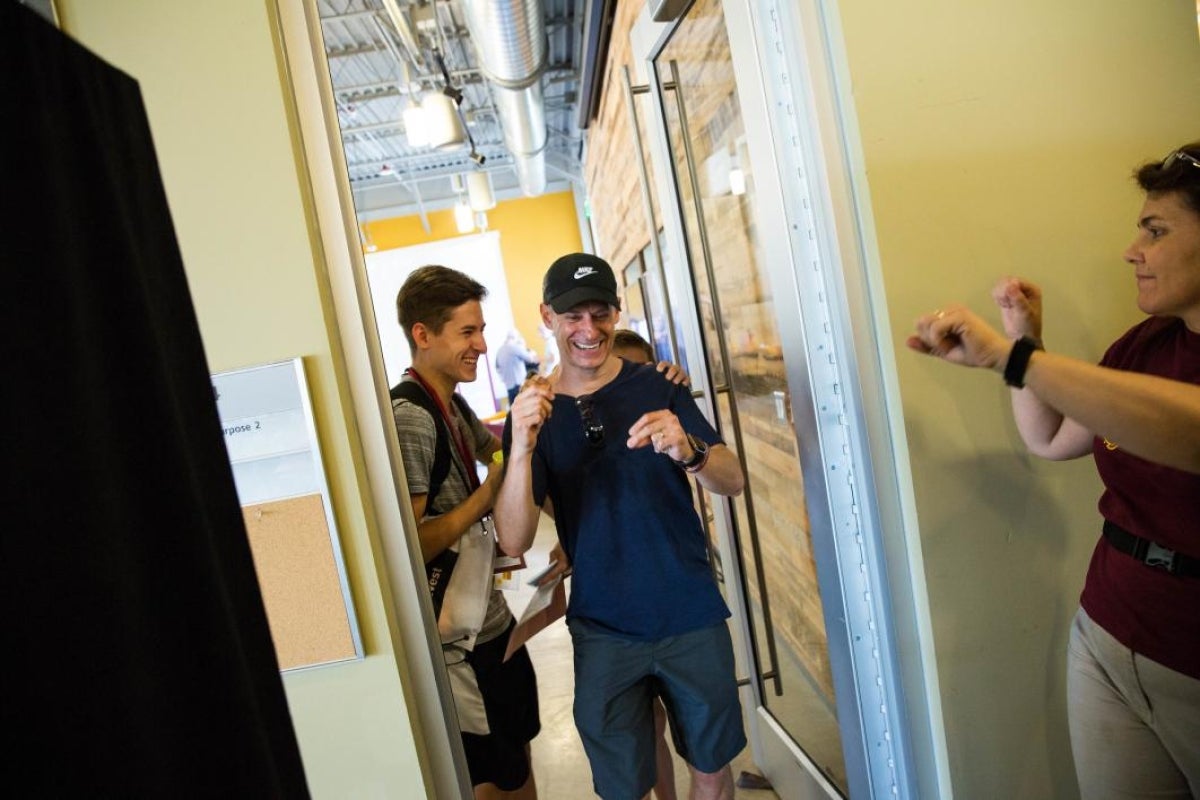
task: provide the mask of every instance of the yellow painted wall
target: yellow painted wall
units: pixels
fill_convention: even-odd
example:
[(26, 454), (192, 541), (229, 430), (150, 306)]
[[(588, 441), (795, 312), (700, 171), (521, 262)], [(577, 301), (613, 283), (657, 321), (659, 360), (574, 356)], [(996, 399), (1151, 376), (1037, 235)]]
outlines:
[[(500, 243), (516, 325), (530, 347), (543, 354), (543, 341), (538, 332), (542, 277), (549, 266), (559, 256), (580, 250), (582, 245), (572, 192), (560, 192), (533, 198), (522, 198), (498, 202), (497, 206), (487, 213), (489, 230), (500, 232)], [(373, 244), (381, 250), (427, 243), (458, 236), (452, 210), (428, 213), (430, 232), (426, 233), (418, 216), (387, 219), (364, 223), (363, 227)]]
[(955, 796), (972, 800), (1077, 797), (1065, 722), (1064, 671), (1067, 632), (1100, 522), (1095, 506), (1100, 486), (1090, 459), (1056, 465), (1025, 455), (1009, 414), (1008, 392), (994, 374), (952, 368), (902, 349), (915, 316), (953, 301), (969, 302), (996, 320), (987, 292), (999, 276), (1018, 273), (1041, 283), (1046, 291), (1046, 339), (1049, 348), (1094, 361), (1117, 335), (1138, 318), (1132, 272), (1120, 255), (1132, 234), (1141, 196), (1128, 177), (1133, 166), (1200, 135), (1200, 44), (1192, 0), (1090, 2), (1086, 0), (919, 0), (903, 3), (871, 1), (839, 4), (892, 327), (923, 548)]
[(385, 616), (380, 570), (373, 546), (365, 480), (358, 478), (361, 453), (349, 415), (350, 405), (335, 331), (325, 323), (329, 305), (322, 261), (314, 244), (287, 113), (287, 98), (267, 4), (225, 0), (200, 3), (136, 0), (57, 0), (65, 30), (104, 59), (139, 80), (210, 367), (213, 372), (304, 355), (336, 518), (367, 654), (365, 661), (288, 674), (284, 681), (312, 795), (317, 798), (407, 798), (425, 795), (418, 755), (424, 744), (412, 727), (405, 685)]

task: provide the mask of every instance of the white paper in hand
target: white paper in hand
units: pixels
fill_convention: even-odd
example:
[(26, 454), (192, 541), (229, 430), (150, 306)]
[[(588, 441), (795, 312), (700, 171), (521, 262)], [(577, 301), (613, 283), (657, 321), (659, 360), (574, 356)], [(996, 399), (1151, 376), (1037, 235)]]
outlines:
[(566, 599), (562, 576), (560, 576), (538, 588), (518, 622), (511, 632), (504, 658), (504, 662), (529, 639), (555, 621), (565, 615)]

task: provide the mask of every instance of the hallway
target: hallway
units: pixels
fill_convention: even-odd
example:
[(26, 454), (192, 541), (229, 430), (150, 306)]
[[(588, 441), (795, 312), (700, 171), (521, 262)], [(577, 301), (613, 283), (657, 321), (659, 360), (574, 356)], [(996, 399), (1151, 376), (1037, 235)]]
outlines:
[[(540, 797), (544, 800), (571, 800), (592, 795), (590, 770), (573, 722), (571, 709), (574, 686), (570, 636), (564, 621), (559, 620), (534, 637), (527, 645), (537, 672), (542, 730), (533, 743), (533, 760)], [(549, 552), (556, 540), (553, 523), (543, 516), (533, 548), (526, 555), (528, 575), (534, 575), (547, 565)], [(523, 582), (518, 583), (521, 588), (508, 595), (510, 605), (518, 618), (535, 591)], [(749, 746), (732, 762), (735, 781), (744, 772), (760, 775), (753, 762)], [(736, 788), (734, 797), (740, 800), (777, 800), (777, 795), (769, 789)], [(688, 770), (682, 759), (674, 757), (677, 798), (687, 798)]]

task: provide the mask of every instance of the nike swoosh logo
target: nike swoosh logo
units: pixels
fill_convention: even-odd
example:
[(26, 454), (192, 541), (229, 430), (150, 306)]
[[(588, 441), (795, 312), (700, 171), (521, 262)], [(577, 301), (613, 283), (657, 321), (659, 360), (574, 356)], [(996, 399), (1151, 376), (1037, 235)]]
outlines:
[(577, 280), (596, 273), (595, 269), (591, 267), (580, 267), (574, 274), (574, 278)]

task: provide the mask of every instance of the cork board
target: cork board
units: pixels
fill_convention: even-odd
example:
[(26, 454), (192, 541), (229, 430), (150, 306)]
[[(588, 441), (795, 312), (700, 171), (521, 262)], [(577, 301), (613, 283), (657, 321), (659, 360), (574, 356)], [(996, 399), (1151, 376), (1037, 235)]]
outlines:
[(342, 662), (362, 657), (362, 645), (339, 544), (302, 358), (214, 374), (213, 388), (243, 516), (279, 664), (285, 670)]
[(245, 524), (280, 668), (286, 669), (352, 659), (356, 657), (356, 650), (343, 596), (342, 584), (336, 563), (321, 494), (314, 494), (242, 507)]

